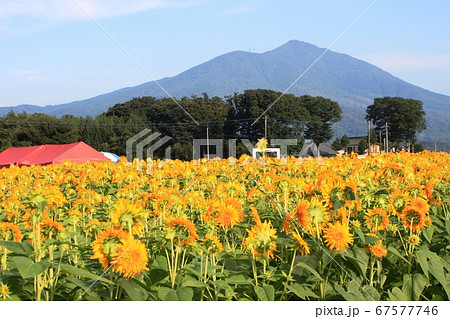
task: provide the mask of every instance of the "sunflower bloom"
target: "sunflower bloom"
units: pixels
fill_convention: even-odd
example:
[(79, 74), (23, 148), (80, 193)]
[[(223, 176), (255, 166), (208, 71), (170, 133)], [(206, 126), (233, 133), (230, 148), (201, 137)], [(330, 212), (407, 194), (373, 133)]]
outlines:
[(419, 244), (420, 242), (420, 237), (414, 234), (410, 236), (409, 239), (409, 243), (414, 246)]
[(173, 239), (177, 242), (183, 246), (189, 246), (193, 244), (198, 237), (196, 229), (195, 224), (193, 223), (185, 217), (178, 217), (170, 219), (166, 222), (168, 227), (164, 229), (168, 232), (167, 237), (169, 239)]
[(424, 211), (414, 206), (408, 205), (403, 211), (401, 216), (402, 222), (405, 228), (410, 229), (414, 232), (417, 232), (424, 228), (427, 222), (426, 216)]
[(212, 234), (206, 234), (204, 239), (201, 240), (204, 246), (206, 247), (207, 251), (213, 254), (224, 251), (223, 250), (223, 245), (218, 237)]
[(305, 229), (305, 230), (309, 230), (311, 225), (311, 217), (309, 212), (308, 211), (309, 206), (309, 202), (305, 200), (298, 201), (296, 213), (297, 220), (301, 227)]
[(12, 223), (8, 222), (1, 222), (0, 225), (0, 238), (3, 240), (7, 240), (5, 241), (12, 240), (17, 242), (21, 242), (23, 238), (22, 232), (20, 230), (18, 226)]
[(104, 266), (104, 269), (107, 269), (112, 259), (114, 254), (118, 252), (118, 246), (123, 239), (130, 237), (129, 233), (120, 228), (111, 228), (113, 229), (108, 229), (100, 233), (96, 240), (92, 243), (93, 256), (89, 259), (98, 259), (100, 263)]
[(272, 228), (271, 221), (266, 221), (253, 226), (249, 231), (247, 229), (248, 235), (244, 242), (242, 246), (247, 248), (253, 255), (265, 255), (269, 258), (274, 258), (273, 252), (276, 250), (276, 229)]
[(236, 225), (244, 220), (244, 215), (242, 211), (242, 208), (238, 207), (237, 206), (230, 203), (223, 203), (225, 204), (219, 206), (215, 220), (218, 225), (223, 227), (225, 228), (232, 227)]
[(350, 232), (348, 227), (341, 223), (337, 223), (329, 225), (325, 232), (325, 236), (324, 234), (325, 241), (330, 249), (334, 249), (343, 251), (347, 248), (353, 243), (353, 236)]
[(295, 243), (296, 249), (297, 250), (299, 251), (301, 255), (309, 255), (310, 253), (310, 249), (308, 244), (300, 235), (295, 232), (292, 235)]
[(115, 204), (111, 219), (114, 225), (118, 227), (121, 227), (129, 231), (133, 235), (139, 236), (143, 233), (144, 227), (140, 217), (142, 209), (143, 208), (136, 203), (132, 203), (125, 199), (119, 199)]
[(412, 206), (416, 208), (424, 214), (427, 214), (429, 211), (430, 206), (429, 205), (427, 201), (422, 198), (419, 197), (411, 199), (409, 206)]
[(50, 218), (45, 218), (41, 223), (41, 227), (42, 239), (46, 239), (54, 237), (52, 236), (64, 232), (65, 232), (65, 228), (60, 222), (51, 220)]
[(387, 226), (389, 223), (389, 217), (384, 209), (379, 208), (375, 208), (373, 209), (368, 211), (368, 212), (365, 217), (365, 220), (366, 224), (371, 231), (371, 232), (382, 231), (380, 230), (385, 230)]
[(7, 300), (5, 299), (9, 297), (9, 295), (10, 292), (8, 286), (2, 283), (0, 285), (0, 295), (2, 298), (2, 300)]
[(378, 258), (384, 257), (386, 256), (388, 251), (387, 249), (383, 247), (382, 242), (381, 240), (374, 245), (369, 248), (369, 251), (376, 257), (380, 257)]
[(145, 245), (137, 239), (136, 241), (133, 237), (129, 237), (121, 240), (121, 244), (117, 245), (117, 252), (112, 254), (112, 267), (114, 271), (121, 274), (126, 278), (131, 278), (140, 273), (144, 270), (148, 270), (147, 266), (148, 262), (148, 257)]

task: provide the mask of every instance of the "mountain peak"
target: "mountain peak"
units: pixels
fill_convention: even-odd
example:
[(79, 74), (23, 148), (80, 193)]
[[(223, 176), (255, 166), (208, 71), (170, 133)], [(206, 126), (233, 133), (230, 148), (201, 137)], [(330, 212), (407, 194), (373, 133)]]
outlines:
[[(200, 95), (205, 92), (209, 95), (222, 97), (249, 89), (267, 89), (284, 92), (289, 86), (288, 94), (322, 96), (337, 101), (343, 110), (343, 120), (337, 124), (337, 134), (359, 135), (364, 133), (366, 128), (364, 117), (366, 107), (371, 104), (376, 97), (393, 96), (418, 99), (422, 101), (427, 115), (427, 131), (418, 138), (423, 139), (447, 139), (450, 134), (448, 123), (449, 117), (450, 97), (425, 90), (401, 80), (375, 66), (347, 55), (329, 51), (296, 83), (290, 87), (298, 78), (325, 50), (312, 44), (294, 39), (270, 51), (256, 54), (243, 51), (236, 51), (224, 54), (187, 70), (174, 77), (164, 78), (158, 81), (173, 97), (180, 98), (185, 96)], [(67, 114), (86, 116), (99, 114), (118, 103), (122, 103), (136, 97), (144, 96), (167, 97), (155, 82), (148, 82), (137, 86), (122, 89), (85, 100), (36, 109), (36, 108), (25, 109), (28, 113), (41, 112), (60, 116)], [(6, 108), (0, 108), (0, 114), (5, 114), (14, 108)]]

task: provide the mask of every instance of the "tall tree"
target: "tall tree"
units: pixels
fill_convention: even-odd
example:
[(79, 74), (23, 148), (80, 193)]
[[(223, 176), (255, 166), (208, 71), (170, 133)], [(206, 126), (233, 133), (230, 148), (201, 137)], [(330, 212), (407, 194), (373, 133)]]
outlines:
[[(249, 140), (255, 142), (260, 138), (265, 136), (265, 123), (267, 117), (267, 139), (284, 138), (296, 139), (302, 142), (304, 127), (309, 115), (308, 111), (301, 98), (291, 94), (282, 95), (282, 93), (264, 89), (259, 89), (255, 90), (247, 90), (242, 94), (235, 94), (226, 98), (230, 106), (225, 129), (225, 135), (230, 138), (244, 138)], [(238, 146), (237, 152), (238, 156), (247, 150)], [(299, 143), (296, 151), (300, 151), (301, 143)], [(255, 124), (254, 121), (259, 118)], [(264, 117), (260, 117), (263, 113)]]
[(323, 97), (313, 97), (305, 95), (300, 98), (303, 100), (303, 105), (306, 105), (310, 115), (309, 120), (306, 125), (305, 137), (313, 140), (317, 147), (320, 155), (319, 145), (324, 142), (330, 140), (333, 136), (332, 124), (341, 120), (342, 111), (338, 103)]
[(421, 101), (413, 99), (408, 99), (397, 97), (385, 97), (381, 98), (375, 98), (373, 105), (368, 106), (366, 112), (367, 112), (366, 119), (371, 121), (376, 126), (375, 128), (376, 132), (385, 132), (386, 122), (388, 126), (388, 139), (391, 141), (396, 142), (405, 141), (405, 143), (415, 140), (416, 133), (421, 132), (426, 129), (425, 113), (423, 110), (423, 105)]

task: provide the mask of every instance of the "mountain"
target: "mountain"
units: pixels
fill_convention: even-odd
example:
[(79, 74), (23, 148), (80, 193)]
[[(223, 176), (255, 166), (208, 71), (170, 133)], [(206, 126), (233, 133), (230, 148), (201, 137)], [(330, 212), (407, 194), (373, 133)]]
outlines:
[[(365, 133), (366, 127), (364, 118), (366, 106), (372, 104), (375, 97), (396, 96), (421, 100), (427, 115), (427, 130), (419, 135), (420, 140), (449, 140), (450, 128), (448, 124), (450, 117), (450, 96), (434, 93), (401, 80), (373, 65), (344, 54), (329, 51), (287, 92), (297, 95), (323, 96), (338, 102), (343, 110), (343, 120), (334, 127), (337, 134), (361, 135)], [(325, 49), (301, 41), (293, 40), (273, 50), (262, 53), (255, 53), (236, 51), (224, 54), (172, 77), (163, 78), (157, 81), (172, 95), (178, 98), (185, 96), (200, 95), (205, 91), (210, 96), (225, 96), (248, 89), (269, 89), (283, 92), (296, 80)], [(137, 86), (125, 88), (88, 99), (64, 104), (41, 107), (31, 105), (0, 108), (0, 114), (5, 114), (11, 110), (20, 111), (24, 110), (30, 113), (39, 112), (61, 116), (65, 114), (94, 116), (103, 112), (113, 105), (127, 101), (135, 97), (146, 96), (167, 97), (155, 82), (148, 82)]]

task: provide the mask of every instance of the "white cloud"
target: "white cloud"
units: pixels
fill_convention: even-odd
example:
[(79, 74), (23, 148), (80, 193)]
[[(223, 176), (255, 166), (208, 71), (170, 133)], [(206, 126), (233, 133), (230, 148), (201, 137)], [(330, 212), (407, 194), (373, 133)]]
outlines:
[(88, 15), (79, 7), (81, 7), (92, 16), (97, 19), (121, 16), (157, 8), (163, 7), (167, 0), (2, 0), (0, 7), (0, 36), (9, 36), (45, 28), (50, 25), (84, 19), (89, 19)]
[(11, 74), (14, 78), (25, 82), (37, 84), (46, 84), (50, 83), (50, 81), (39, 73), (39, 71), (30, 69), (25, 69), (21, 70), (17, 70), (11, 72), (13, 73)]
[(3, 0), (0, 9), (0, 19), (5, 19), (26, 18), (48, 20), (68, 20), (85, 18), (85, 14), (78, 7), (77, 3), (89, 13), (98, 18), (118, 16), (148, 10), (154, 8), (160, 7), (164, 4), (163, 0), (63, 0)]
[(242, 3), (238, 5), (225, 10), (222, 14), (229, 15), (241, 14), (255, 11), (261, 8), (261, 4), (257, 0), (253, 0), (245, 3)]
[(406, 53), (393, 53), (391, 54), (371, 54), (360, 56), (361, 59), (387, 70), (394, 71), (402, 71), (410, 69), (433, 68), (450, 68), (450, 54), (428, 54)]

